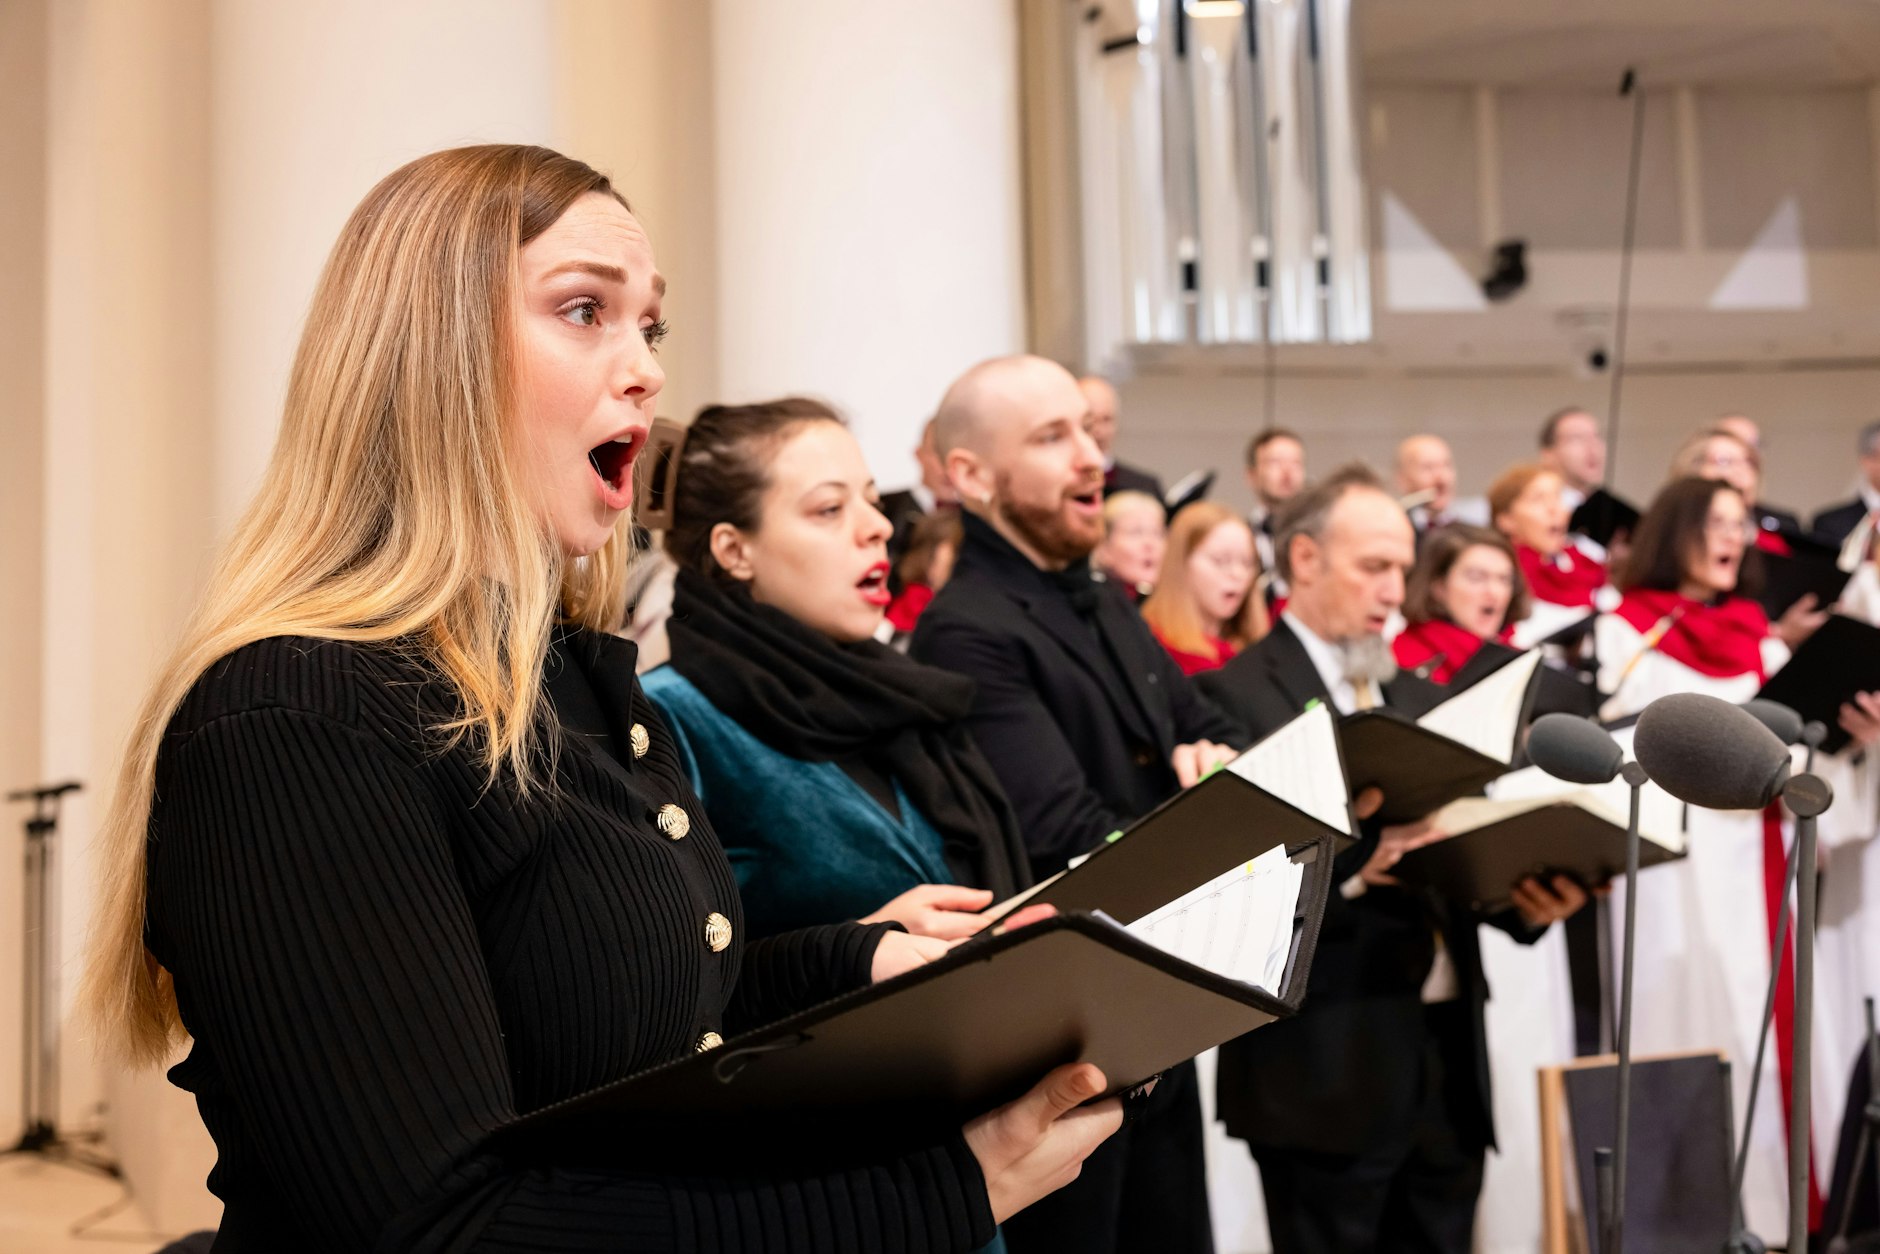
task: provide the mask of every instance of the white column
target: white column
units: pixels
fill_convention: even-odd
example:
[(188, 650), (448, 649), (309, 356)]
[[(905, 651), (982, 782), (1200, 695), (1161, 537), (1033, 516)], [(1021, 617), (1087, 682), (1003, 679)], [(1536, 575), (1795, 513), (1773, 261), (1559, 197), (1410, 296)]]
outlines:
[(892, 0), (715, 0), (713, 21), (721, 400), (747, 401), (800, 392), (823, 396), (845, 411), (881, 484), (904, 485), (916, 474), (910, 450), (948, 383), (975, 361), (1024, 347), (1017, 15), (1011, 0)]
[[(138, 705), (192, 600), (209, 544), (205, 502), (210, 474), (209, 422), (207, 0), (153, 6), (74, 0), (49, 6), (44, 284), (44, 436), (40, 466), (43, 545), (40, 774), (83, 781), (86, 791), (67, 800), (60, 840), (60, 994), (68, 1008), (77, 983), (97, 879), (92, 843)], [(89, 1036), (69, 1022), (62, 1045), (62, 1128), (94, 1127), (98, 1101), (108, 1099), (112, 1144), (152, 1224), (212, 1222), (217, 1209), (201, 1184), (210, 1159), (189, 1098), (166, 1084), (159, 1072), (100, 1074)]]
[(213, 0), (214, 267), (216, 463), (214, 507), (224, 532), (253, 492), (274, 442), (291, 359), (319, 271), (347, 215), (376, 181), (407, 160), (444, 147), (483, 142), (554, 142), (554, 15), (551, 0), (324, 0), (318, 4), (254, 3), (250, 0)]

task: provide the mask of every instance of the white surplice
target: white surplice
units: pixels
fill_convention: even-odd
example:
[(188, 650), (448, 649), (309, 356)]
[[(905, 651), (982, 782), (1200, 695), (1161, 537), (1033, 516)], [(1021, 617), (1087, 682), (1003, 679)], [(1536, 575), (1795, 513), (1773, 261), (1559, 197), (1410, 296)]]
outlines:
[[(1816, 770), (1834, 788), (1834, 803), (1821, 818), (1819, 832), (1823, 863), (1817, 945), (1817, 1033), (1814, 1116), (1817, 1145), (1832, 1154), (1843, 1115), (1847, 1081), (1861, 1050), (1865, 1032), (1864, 997), (1880, 998), (1880, 744), (1861, 751), (1854, 747), (1818, 759)], [(1880, 627), (1880, 573), (1870, 561), (1854, 574), (1840, 600), (1839, 611)], [(1817, 1172), (1825, 1184), (1827, 1170)]]
[[(1721, 1050), (1732, 1062), (1733, 1108), (1739, 1132), (1748, 1096), (1770, 966), (1770, 949), (1764, 881), (1764, 824), (1760, 811), (1719, 812), (1690, 808), (1686, 811), (1687, 858), (1640, 873), (1638, 896), (1632, 1046), (1635, 1057), (1694, 1050)], [(1601, 690), (1612, 694), (1600, 714), (1607, 721), (1635, 714), (1659, 697), (1681, 693), (1705, 694), (1738, 704), (1754, 696), (1763, 681), (1753, 672), (1726, 678), (1712, 677), (1646, 645), (1644, 635), (1617, 614), (1602, 614), (1594, 627)], [(1749, 1228), (1767, 1238), (1780, 1238), (1786, 1230), (1786, 1137), (1772, 1031), (1763, 1072), (1745, 1187), (1745, 1212)], [(1615, 885), (1610, 911), (1612, 952), (1618, 953), (1624, 908), (1624, 885)], [(1763, 665), (1771, 674), (1787, 660), (1787, 649), (1773, 636), (1763, 643)]]

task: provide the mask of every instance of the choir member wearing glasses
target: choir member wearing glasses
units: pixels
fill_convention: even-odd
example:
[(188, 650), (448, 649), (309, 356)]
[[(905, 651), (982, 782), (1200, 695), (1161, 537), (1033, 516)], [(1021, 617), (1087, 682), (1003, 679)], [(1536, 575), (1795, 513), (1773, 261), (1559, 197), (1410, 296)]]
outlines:
[(1143, 618), (1182, 671), (1189, 676), (1221, 666), (1265, 634), (1270, 624), (1263, 598), (1258, 594), (1261, 571), (1253, 530), (1246, 520), (1223, 505), (1202, 500), (1186, 507), (1174, 520), (1156, 589), (1142, 606)]

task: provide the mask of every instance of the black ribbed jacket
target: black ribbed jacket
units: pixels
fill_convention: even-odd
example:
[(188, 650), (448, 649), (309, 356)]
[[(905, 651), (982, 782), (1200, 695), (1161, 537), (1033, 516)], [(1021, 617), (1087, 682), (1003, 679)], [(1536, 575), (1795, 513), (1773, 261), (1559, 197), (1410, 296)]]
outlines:
[[(728, 1034), (864, 985), (882, 927), (839, 924), (745, 944), (734, 876), (673, 755), (671, 740), (634, 680), (632, 644), (574, 631), (559, 640), (551, 692), (565, 726), (552, 796), (521, 803), (503, 780), (489, 788), (469, 746), (448, 747), (433, 729), (458, 707), (447, 688), (397, 649), (278, 637), (243, 648), (210, 668), (173, 716), (160, 751), (150, 833), (148, 947), (172, 974), (193, 1047), (170, 1077), (193, 1094), (220, 1153), (210, 1186), (227, 1204), (217, 1254), (259, 1251), (972, 1250), (994, 1234), (982, 1173), (960, 1137), (901, 1157), (857, 1145), (854, 1162), (818, 1173), (782, 1160), (766, 1175), (733, 1177), (691, 1156), (646, 1172), (504, 1158), (491, 1135), (519, 1114), (688, 1053), (706, 1031)], [(661, 834), (656, 815), (669, 802), (685, 807), (691, 832), (679, 840)], [(734, 942), (714, 953), (704, 939), (709, 913), (730, 919)], [(631, 728), (645, 727), (651, 749), (636, 759)]]

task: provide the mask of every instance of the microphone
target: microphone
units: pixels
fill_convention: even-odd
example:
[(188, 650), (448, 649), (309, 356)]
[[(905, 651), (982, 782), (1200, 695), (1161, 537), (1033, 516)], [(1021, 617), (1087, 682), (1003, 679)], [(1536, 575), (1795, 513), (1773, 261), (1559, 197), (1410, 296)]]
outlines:
[[(1827, 783), (1809, 772), (1791, 778), (1790, 753), (1783, 736), (1759, 719), (1759, 713), (1806, 744), (1814, 738), (1815, 727), (1802, 725), (1795, 712), (1758, 700), (1755, 711), (1699, 694), (1678, 694), (1657, 699), (1639, 715), (1633, 751), (1654, 782), (1672, 796), (1698, 807), (1720, 810), (1759, 810), (1781, 797), (1796, 820), (1796, 838), (1791, 854), (1797, 887), (1793, 993), (1795, 1027), (1788, 1134), (1789, 1180), (1788, 1249), (1807, 1249), (1810, 1154), (1809, 1115), (1812, 1086), (1812, 1026), (1814, 1002), (1814, 937), (1817, 919), (1816, 876), (1817, 820), (1834, 799)], [(1732, 1181), (1738, 1190), (1731, 1248), (1739, 1248), (1743, 1235), (1740, 1196), (1754, 1096)], [(1779, 925), (1771, 962), (1763, 1032), (1767, 1031), (1786, 938), (1786, 927)], [(1787, 895), (1785, 890), (1782, 925), (1787, 923)]]
[(1791, 770), (1787, 746), (1750, 712), (1717, 698), (1698, 694), (1676, 694), (1655, 700), (1640, 714), (1634, 739), (1634, 754), (1652, 780), (1672, 796), (1691, 805), (1714, 810), (1760, 810), (1782, 794)]
[(1741, 704), (1740, 708), (1753, 717), (1786, 745), (1796, 744), (1804, 738), (1804, 724), (1799, 714), (1788, 706), (1762, 698), (1754, 698)]
[(1548, 775), (1572, 783), (1595, 785), (1608, 783), (1619, 774), (1623, 763), (1623, 752), (1611, 735), (1590, 720), (1568, 713), (1550, 713), (1534, 721), (1530, 729), (1527, 749), (1532, 762)]
[(1616, 1149), (1596, 1148), (1596, 1158), (1605, 1155), (1595, 1181), (1602, 1252), (1621, 1254), (1623, 1243), (1629, 1151), (1631, 1044), (1640, 835), (1640, 793), (1649, 779), (1640, 762), (1626, 763), (1622, 749), (1609, 733), (1589, 719), (1563, 713), (1552, 713), (1535, 720), (1529, 731), (1528, 754), (1535, 765), (1548, 774), (1573, 784), (1602, 785), (1621, 777), (1629, 792), (1618, 1033), (1616, 1044)]

